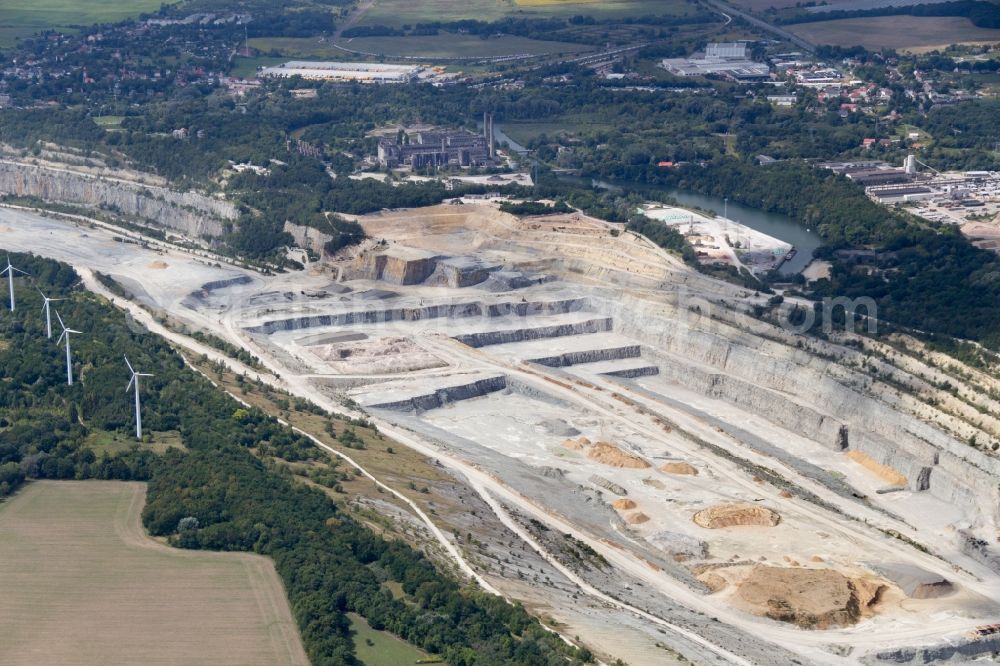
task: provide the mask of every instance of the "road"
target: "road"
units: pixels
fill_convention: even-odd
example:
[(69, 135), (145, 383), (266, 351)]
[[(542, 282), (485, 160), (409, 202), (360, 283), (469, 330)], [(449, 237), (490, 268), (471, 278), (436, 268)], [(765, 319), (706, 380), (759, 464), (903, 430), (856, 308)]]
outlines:
[(731, 16), (737, 16), (754, 26), (760, 28), (794, 44), (800, 48), (810, 53), (814, 52), (817, 49), (815, 45), (790, 32), (756, 17), (748, 13), (735, 8), (719, 0), (706, 0), (707, 4), (721, 13)]

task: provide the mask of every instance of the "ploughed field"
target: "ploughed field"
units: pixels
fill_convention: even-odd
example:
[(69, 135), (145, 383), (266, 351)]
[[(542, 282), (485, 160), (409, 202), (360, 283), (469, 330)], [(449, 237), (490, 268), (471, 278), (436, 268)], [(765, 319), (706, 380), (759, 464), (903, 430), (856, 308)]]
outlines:
[(0, 586), (4, 597), (0, 609), (0, 664), (95, 666), (105, 664), (165, 664), (300, 665), (308, 663), (281, 584), (270, 560), (257, 555), (177, 550), (148, 537), (139, 521), (147, 489), (140, 483), (89, 481), (41, 481), (32, 483), (0, 506)]

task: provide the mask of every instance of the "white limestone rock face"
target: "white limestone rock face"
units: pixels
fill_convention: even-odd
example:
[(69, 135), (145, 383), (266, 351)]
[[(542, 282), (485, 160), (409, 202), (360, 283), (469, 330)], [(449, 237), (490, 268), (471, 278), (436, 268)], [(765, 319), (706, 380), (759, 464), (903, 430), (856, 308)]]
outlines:
[(182, 192), (122, 179), (104, 177), (82, 172), (0, 159), (0, 194), (11, 194), (36, 197), (46, 201), (114, 211), (128, 217), (194, 238), (219, 237), (225, 233), (227, 222), (237, 218), (236, 208), (232, 203), (193, 192)]
[(924, 491), (961, 509), (970, 528), (988, 528), (1000, 522), (1000, 496), (996, 479), (1000, 477), (1000, 461), (915, 415), (892, 388), (878, 383), (864, 373), (825, 358), (805, 352), (781, 340), (784, 333), (775, 327), (772, 336), (763, 336), (719, 320), (679, 310), (650, 312), (642, 303), (609, 304), (614, 313), (616, 329), (658, 350), (642, 352), (657, 365), (661, 377), (712, 398), (723, 400), (761, 416), (782, 427), (835, 450), (856, 450), (905, 476), (908, 490)]

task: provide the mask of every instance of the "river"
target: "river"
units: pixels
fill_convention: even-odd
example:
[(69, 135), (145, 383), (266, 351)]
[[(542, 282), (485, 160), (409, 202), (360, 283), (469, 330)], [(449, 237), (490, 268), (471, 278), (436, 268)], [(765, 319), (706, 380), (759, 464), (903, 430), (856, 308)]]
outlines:
[(729, 219), (793, 245), (796, 251), (795, 255), (781, 266), (780, 272), (789, 275), (799, 273), (811, 262), (814, 252), (822, 243), (818, 233), (805, 227), (786, 215), (767, 212), (730, 201), (728, 205), (723, 198), (699, 194), (689, 191), (665, 188), (639, 183), (621, 183), (567, 176), (559, 176), (563, 179), (604, 189), (629, 190), (640, 192), (655, 192), (668, 195), (684, 206), (693, 207), (712, 211), (721, 216), (728, 214)]

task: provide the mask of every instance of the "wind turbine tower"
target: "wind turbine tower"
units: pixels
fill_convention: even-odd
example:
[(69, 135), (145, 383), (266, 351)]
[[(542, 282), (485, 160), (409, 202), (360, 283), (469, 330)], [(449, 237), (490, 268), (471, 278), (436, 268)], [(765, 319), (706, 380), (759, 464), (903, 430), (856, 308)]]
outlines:
[(139, 377), (152, 377), (152, 374), (136, 372), (126, 357), (124, 357), (126, 363), (131, 373), (131, 377), (126, 388), (126, 393), (134, 384), (135, 404), (136, 428), (136, 436), (139, 441), (142, 437), (141, 409), (140, 400), (140, 394)]
[(72, 386), (73, 382), (72, 363), (70, 339), (70, 334), (79, 334), (80, 332), (66, 327), (60, 315), (56, 312), (57, 318), (62, 328), (62, 332), (57, 341), (57, 344), (65, 339), (66, 366), (67, 374), (67, 384)]
[(51, 310), (50, 303), (62, 300), (64, 299), (55, 299), (47, 297), (41, 290), (38, 290), (43, 299), (42, 311), (44, 312), (46, 320), (46, 330), (47, 336), (50, 340), (52, 336), (51, 315)]
[(15, 311), (15, 301), (13, 279), (15, 271), (28, 276), (28, 273), (20, 269), (13, 267), (10, 261), (9, 254), (7, 258), (8, 263), (6, 268), (0, 271), (0, 276), (6, 273), (8, 277), (9, 290), (10, 306), (11, 311)]

